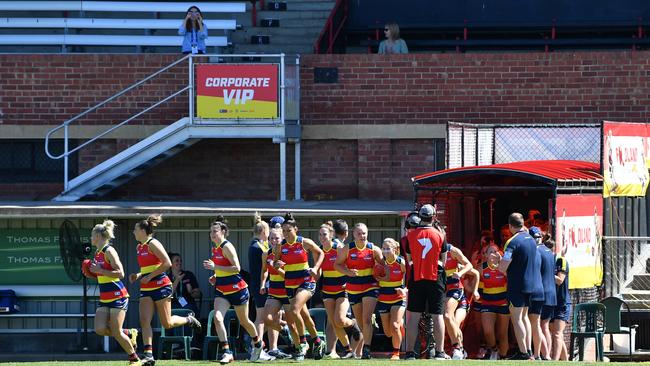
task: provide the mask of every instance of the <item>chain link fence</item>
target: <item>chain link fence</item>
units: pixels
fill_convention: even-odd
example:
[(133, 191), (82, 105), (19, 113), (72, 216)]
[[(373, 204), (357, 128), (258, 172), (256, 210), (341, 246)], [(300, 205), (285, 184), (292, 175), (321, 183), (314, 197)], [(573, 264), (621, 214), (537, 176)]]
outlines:
[(448, 131), (447, 168), (454, 168), (468, 166), (485, 165), (534, 160), (575, 160), (593, 162), (601, 162), (601, 145), (602, 127), (601, 123), (587, 124), (527, 124), (495, 125), (448, 122)]

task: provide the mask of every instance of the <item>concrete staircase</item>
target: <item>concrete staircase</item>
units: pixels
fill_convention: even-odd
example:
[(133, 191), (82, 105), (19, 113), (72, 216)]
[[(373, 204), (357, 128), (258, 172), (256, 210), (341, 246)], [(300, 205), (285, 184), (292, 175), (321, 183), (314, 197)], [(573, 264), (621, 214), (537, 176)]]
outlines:
[[(266, 10), (273, 5), (273, 1), (265, 1), (266, 9), (260, 11), (260, 4), (257, 2), (257, 24), (252, 24), (252, 4), (248, 1), (246, 14), (234, 14), (238, 24), (242, 24), (242, 29), (231, 33), (229, 38), (233, 44), (231, 53), (259, 53), (270, 54), (274, 53), (299, 54), (308, 54), (313, 53), (313, 45), (323, 28), (335, 4), (335, 0), (280, 0), (286, 3), (286, 11), (278, 10)], [(268, 36), (268, 44), (252, 44), (250, 39), (255, 36)], [(270, 27), (262, 26), (266, 19), (276, 19), (280, 22), (278, 27)]]
[(640, 261), (639, 260), (641, 269), (635, 268), (640, 266), (633, 266), (630, 272), (632, 274), (630, 280), (622, 287), (621, 296), (633, 309), (639, 309), (650, 310), (650, 259), (648, 253), (642, 253), (644, 260)]

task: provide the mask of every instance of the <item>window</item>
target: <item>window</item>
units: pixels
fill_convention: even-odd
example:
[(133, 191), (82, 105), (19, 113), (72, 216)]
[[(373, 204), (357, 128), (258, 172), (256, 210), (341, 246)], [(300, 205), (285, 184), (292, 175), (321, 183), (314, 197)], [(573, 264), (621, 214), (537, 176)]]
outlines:
[[(0, 139), (0, 183), (28, 183), (63, 182), (63, 168), (64, 164), (63, 159), (59, 159), (55, 160), (48, 157), (45, 153), (43, 139)], [(60, 154), (63, 150), (63, 140), (50, 140), (50, 151), (54, 154)], [(75, 176), (77, 171), (77, 155), (73, 154), (70, 158), (69, 164), (71, 177)], [(69, 149), (77, 146), (76, 141), (69, 141)]]
[(443, 138), (433, 138), (434, 148), (434, 156), (433, 161), (434, 167), (434, 171), (442, 170), (446, 168), (446, 140)]

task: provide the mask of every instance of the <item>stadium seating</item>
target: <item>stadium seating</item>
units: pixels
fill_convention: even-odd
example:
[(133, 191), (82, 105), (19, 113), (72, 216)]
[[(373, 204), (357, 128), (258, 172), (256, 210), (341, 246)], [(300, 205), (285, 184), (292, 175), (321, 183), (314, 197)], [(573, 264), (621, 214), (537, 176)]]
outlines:
[[(127, 47), (137, 51), (142, 47), (175, 47), (163, 49), (167, 51), (177, 50), (181, 42), (181, 37), (176, 34), (186, 11), (191, 4), (178, 2), (125, 2), (103, 1), (31, 1), (28, 8), (24, 3), (5, 1), (0, 1), (0, 49), (5, 52), (14, 50), (29, 52), (54, 51), (58, 49), (65, 53), (68, 46), (103, 46), (99, 49), (82, 48), (75, 51), (96, 51), (101, 52), (126, 51), (115, 47)], [(223, 14), (246, 13), (246, 3), (242, 2), (199, 3), (210, 34), (205, 44), (209, 47), (222, 47), (230, 45), (228, 35), (219, 35), (242, 28), (235, 19), (214, 19), (213, 13)], [(53, 49), (42, 48), (42, 46), (57, 46)]]

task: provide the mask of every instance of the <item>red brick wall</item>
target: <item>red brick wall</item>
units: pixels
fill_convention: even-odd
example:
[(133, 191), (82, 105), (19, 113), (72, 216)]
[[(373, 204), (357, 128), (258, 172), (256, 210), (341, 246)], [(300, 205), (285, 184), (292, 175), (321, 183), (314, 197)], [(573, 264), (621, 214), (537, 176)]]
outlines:
[[(306, 55), (301, 58), (302, 121), (307, 124), (394, 123), (420, 124), (443, 123), (450, 121), (485, 123), (518, 122), (595, 122), (603, 119), (648, 122), (650, 101), (650, 52), (613, 52), (506, 53), (378, 55)], [(314, 84), (313, 67), (338, 67), (338, 84)]]
[[(109, 55), (93, 54), (71, 55), (60, 54), (52, 55), (32, 55), (6, 54), (0, 56), (0, 79), (2, 83), (0, 90), (0, 124), (45, 124), (58, 125), (93, 106), (132, 84), (142, 79), (178, 59), (178, 55), (143, 54), (137, 55)], [(113, 124), (118, 123), (186, 85), (187, 81), (187, 63), (183, 62), (157, 77), (78, 121), (82, 124)], [(187, 93), (173, 100), (167, 105), (147, 113), (133, 124), (148, 123), (156, 124), (173, 122), (187, 113)]]
[[(650, 52), (420, 54), (387, 56), (371, 55), (306, 55), (301, 58), (302, 124), (445, 124), (448, 120), (485, 123), (518, 122), (595, 122), (603, 119), (647, 122), (650, 103)], [(0, 55), (0, 124), (58, 124), (176, 59), (178, 55)], [(268, 140), (203, 141), (112, 193), (112, 199), (138, 199), (146, 196), (163, 199), (277, 199), (279, 147)], [(430, 136), (419, 139), (329, 140), (305, 140), (302, 144), (302, 193), (306, 199), (411, 199), (410, 177), (433, 169), (433, 145)], [(152, 84), (132, 92), (98, 112), (84, 118), (83, 123), (112, 124), (138, 111), (186, 82), (186, 64), (182, 64)], [(129, 140), (108, 140), (79, 154), (81, 172), (134, 142)], [(186, 113), (187, 99), (181, 96), (177, 101), (145, 116), (136, 123), (171, 123)], [(58, 185), (26, 185), (4, 186), (9, 197), (35, 199), (56, 193)], [(335, 84), (314, 84), (313, 67), (338, 67), (339, 82)], [(293, 145), (288, 145), (290, 188), (287, 196), (292, 197)]]
[[(279, 199), (279, 146), (268, 140), (203, 140), (172, 158), (152, 167), (143, 174), (110, 193), (107, 198), (113, 200), (172, 200), (176, 199), (199, 200), (261, 199), (266, 200)], [(309, 200), (354, 199), (412, 199), (410, 176), (432, 170), (433, 140), (405, 140), (369, 139), (365, 140), (305, 140), (301, 145), (302, 169), (302, 198)], [(294, 145), (287, 144), (287, 198), (293, 198), (294, 168)]]

